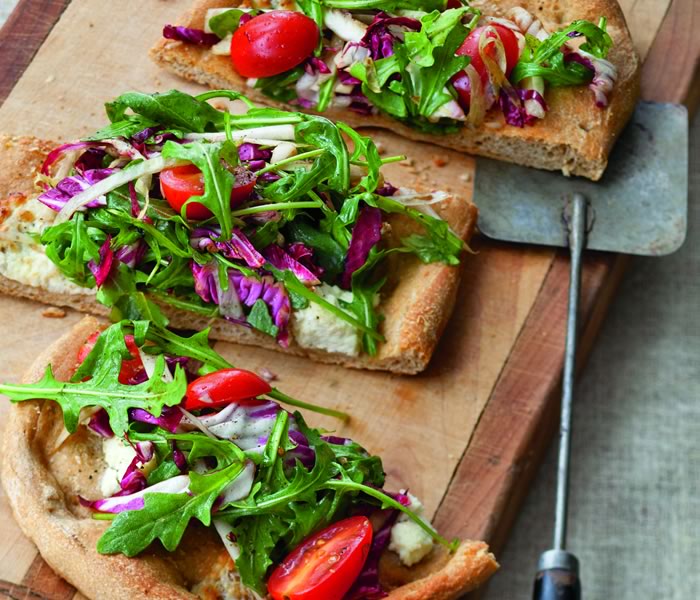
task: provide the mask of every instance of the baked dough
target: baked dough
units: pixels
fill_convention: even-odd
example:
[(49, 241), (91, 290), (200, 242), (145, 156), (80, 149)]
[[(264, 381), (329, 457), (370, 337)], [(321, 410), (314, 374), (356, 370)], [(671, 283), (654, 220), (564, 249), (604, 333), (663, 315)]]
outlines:
[[(457, 133), (438, 135), (427, 134), (414, 129), (386, 115), (362, 115), (340, 108), (330, 108), (322, 114), (328, 118), (345, 122), (354, 127), (377, 127), (389, 129), (412, 140), (425, 141), (459, 151), (539, 168), (561, 171), (568, 175), (580, 175), (597, 181), (606, 169), (609, 154), (617, 138), (633, 111), (639, 92), (639, 70), (640, 62), (620, 7), (615, 0), (473, 0), (469, 3), (486, 15), (504, 17), (512, 7), (521, 6), (541, 20), (548, 31), (558, 30), (580, 18), (597, 23), (601, 15), (608, 18), (608, 31), (614, 42), (608, 58), (617, 68), (618, 75), (609, 106), (605, 109), (598, 109), (587, 86), (561, 88), (547, 87), (546, 98), (549, 110), (544, 118), (534, 125), (522, 128), (506, 125), (501, 111), (491, 111), (487, 117), (488, 123), (473, 129), (463, 128)], [(157, 64), (187, 79), (216, 88), (228, 88), (243, 92), (256, 102), (274, 105), (274, 101), (246, 84), (246, 79), (234, 72), (229, 57), (212, 54), (208, 48), (162, 38), (151, 50), (150, 55)], [(187, 27), (203, 28), (207, 9), (236, 6), (237, 0), (197, 0), (191, 10), (176, 22)]]
[[(239, 590), (226, 598), (216, 593), (217, 583), (234, 568), (223, 545), (209, 528), (190, 526), (178, 550), (169, 554), (155, 545), (136, 559), (118, 555), (100, 555), (96, 550), (97, 541), (106, 527), (106, 523), (91, 518), (89, 509), (80, 506), (76, 496), (99, 497), (99, 479), (105, 467), (100, 441), (82, 427), (56, 450), (56, 440), (63, 430), (60, 408), (53, 402), (36, 400), (12, 405), (8, 416), (3, 449), (2, 482), (14, 515), (24, 534), (36, 544), (42, 556), (53, 569), (89, 598), (104, 600), (138, 600), (143, 599), (194, 600), (198, 597), (190, 590), (197, 588), (201, 597), (213, 600), (252, 600), (252, 596)], [(483, 584), (499, 567), (484, 541), (464, 541), (452, 556), (437, 546), (426, 559), (411, 569), (401, 566), (391, 552), (385, 553), (380, 565), (380, 578), (390, 592), (389, 598), (397, 600), (447, 600), (457, 597)], [(90, 334), (102, 326), (95, 318), (86, 317), (38, 357), (23, 378), (24, 383), (40, 380), (48, 363), (52, 365), (54, 374), (60, 380), (68, 380), (75, 370), (78, 351)], [(235, 583), (228, 588), (237, 590)]]

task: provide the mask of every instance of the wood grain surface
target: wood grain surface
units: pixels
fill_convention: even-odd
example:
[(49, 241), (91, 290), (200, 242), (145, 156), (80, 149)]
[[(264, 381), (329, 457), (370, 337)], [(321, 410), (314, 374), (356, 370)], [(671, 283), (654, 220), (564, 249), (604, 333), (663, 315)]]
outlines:
[[(357, 417), (348, 430), (375, 452), (383, 453), (393, 482), (406, 484), (425, 498), (438, 526), (450, 535), (485, 537), (498, 549), (502, 543), (540, 457), (555, 430), (564, 338), (568, 268), (566, 256), (547, 250), (521, 248), (479, 240), (475, 245), (480, 255), (467, 263), (457, 311), (430, 371), (420, 378), (403, 378), (382, 374), (350, 374), (340, 368), (311, 365), (300, 359), (283, 359), (272, 353), (220, 344), (219, 350), (252, 368), (264, 365), (281, 375), (280, 386), (298, 396), (349, 409)], [(187, 1), (151, 2), (142, 19), (134, 18), (134, 11), (90, 11), (100, 0), (74, 0), (62, 20), (37, 53), (68, 1), (22, 0), (0, 35), (0, 101), (12, 91), (0, 112), (0, 129), (27, 134), (26, 123), (33, 123), (32, 133), (71, 139), (101, 124), (100, 102), (130, 87), (149, 89), (188, 86), (155, 71), (139, 48), (149, 46), (163, 22), (178, 15)], [(645, 98), (684, 101), (692, 93), (698, 53), (688, 23), (697, 22), (697, 1), (624, 0), (623, 5), (641, 55), (651, 50), (644, 72)], [(0, 503), (0, 580), (0, 597), (56, 600), (80, 596), (48, 568), (13, 522), (4, 498)], [(14, 352), (6, 353), (0, 372), (1, 379), (16, 379), (32, 354), (54, 339), (79, 317), (70, 312), (64, 320), (42, 319), (40, 307), (24, 301), (1, 298), (0, 313), (14, 318), (0, 327), (0, 333)], [(584, 268), (581, 355), (590, 348), (626, 262), (623, 257), (590, 253)], [(470, 194), (469, 185), (457, 174), (470, 171), (470, 158), (453, 157), (446, 170), (433, 169), (431, 173), (398, 171), (396, 177), (410, 177), (426, 184), (435, 179)], [(90, 74), (86, 63), (97, 58), (73, 61), (85, 49), (108, 56), (112, 66), (108, 74)], [(106, 19), (112, 32), (131, 28), (127, 54), (115, 55), (100, 15)], [(667, 80), (668, 54), (673, 47), (675, 64), (686, 65)], [(89, 30), (79, 43), (68, 34), (78, 22)], [(404, 430), (401, 439), (388, 439), (385, 431)], [(663, 78), (671, 87), (652, 85)], [(679, 34), (689, 42), (679, 47)]]

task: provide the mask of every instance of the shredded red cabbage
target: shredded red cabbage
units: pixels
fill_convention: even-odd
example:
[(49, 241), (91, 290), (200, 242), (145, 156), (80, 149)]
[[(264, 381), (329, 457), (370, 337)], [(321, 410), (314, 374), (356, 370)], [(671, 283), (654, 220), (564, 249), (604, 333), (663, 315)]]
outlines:
[(41, 173), (44, 175), (49, 175), (51, 166), (65, 155), (66, 153), (81, 149), (94, 147), (100, 145), (95, 142), (74, 142), (64, 144), (54, 149), (48, 154), (41, 167)]
[(353, 229), (352, 235), (345, 262), (345, 269), (341, 277), (341, 286), (347, 289), (351, 289), (352, 274), (364, 265), (371, 250), (381, 239), (382, 217), (381, 209), (365, 206), (361, 210)]
[(407, 27), (405, 28), (415, 31), (419, 31), (421, 27), (420, 21), (409, 17), (391, 17), (387, 13), (381, 12), (375, 16), (373, 21), (368, 27), (361, 41), (364, 46), (369, 48), (371, 58), (376, 60), (394, 55), (393, 45), (398, 38), (389, 30), (389, 26)]
[[(259, 278), (246, 276), (230, 268), (228, 275), (230, 283), (230, 289), (237, 294), (238, 298), (245, 306), (252, 307), (258, 299), (262, 299), (269, 308), (274, 323), (278, 328), (277, 341), (285, 348), (288, 343), (288, 328), (291, 311), (291, 304), (286, 290), (281, 282), (276, 282), (272, 276), (264, 275)], [(220, 304), (217, 282), (218, 270), (214, 261), (201, 265), (193, 261), (191, 265), (194, 281), (195, 292), (207, 303)]]
[(242, 161), (260, 160), (269, 161), (272, 155), (271, 151), (267, 149), (262, 149), (261, 145), (247, 142), (240, 145), (238, 149), (239, 159)]
[(132, 244), (122, 246), (115, 254), (115, 258), (129, 267), (133, 269), (141, 260), (146, 252), (147, 246), (142, 240), (140, 240)]
[(584, 56), (579, 51), (570, 51), (565, 54), (564, 59), (565, 63), (576, 62), (592, 72), (592, 80), (588, 87), (594, 94), (596, 106), (600, 108), (606, 108), (609, 103), (609, 96), (613, 89), (617, 74), (615, 67), (609, 61), (588, 55)]
[(318, 278), (322, 277), (324, 271), (323, 267), (314, 263), (313, 249), (300, 242), (296, 242), (287, 246), (286, 251), (291, 257), (310, 271)]
[[(53, 188), (48, 189), (39, 196), (38, 200), (48, 207), (57, 212), (61, 210), (65, 204), (75, 196), (98, 182), (114, 173), (114, 169), (92, 169), (84, 171), (82, 175), (78, 174), (64, 178)], [(106, 197), (102, 195), (87, 204), (86, 208), (94, 208), (106, 205)]]
[(159, 426), (172, 433), (176, 432), (179, 426), (183, 416), (181, 411), (176, 407), (163, 407), (160, 417), (155, 417), (150, 413), (142, 409), (137, 408), (128, 410), (129, 418), (133, 421), (135, 421)]
[(138, 491), (138, 492), (126, 495), (116, 495), (109, 498), (93, 501), (89, 501), (79, 495), (78, 499), (81, 505), (96, 511), (110, 513), (118, 513), (129, 510), (140, 510), (144, 505), (144, 495), (147, 493), (167, 493), (171, 494), (186, 493), (189, 488), (189, 475), (179, 475)]
[(109, 423), (109, 414), (103, 409), (101, 408), (92, 415), (87, 426), (100, 436), (108, 438), (113, 437), (114, 434)]
[(304, 68), (306, 72), (312, 75), (319, 74), (330, 74), (331, 70), (325, 62), (318, 57), (312, 56), (306, 60), (304, 64)]
[(95, 260), (90, 260), (87, 265), (94, 276), (96, 284), (98, 288), (102, 286), (108, 278), (110, 273), (114, 258), (114, 254), (110, 246), (111, 240), (111, 235), (108, 235), (105, 241), (99, 249), (99, 263), (95, 263)]
[(212, 33), (207, 33), (200, 29), (190, 28), (181, 26), (165, 25), (162, 32), (164, 38), (202, 46), (212, 46), (218, 43), (222, 39)]
[(259, 279), (248, 277), (236, 272), (230, 272), (230, 278), (235, 286), (239, 298), (245, 305), (250, 307), (261, 297), (270, 310), (274, 324), (278, 327), (278, 333), (277, 340), (281, 346), (286, 347), (288, 343), (288, 328), (291, 311), (291, 304), (286, 290), (283, 284), (274, 280), (272, 276), (266, 275)]
[(218, 239), (220, 235), (220, 229), (213, 227), (199, 227), (194, 230), (190, 239), (190, 244), (196, 249), (211, 252), (220, 251), (226, 258), (243, 260), (250, 268), (261, 268), (265, 263), (265, 259), (254, 247), (242, 231), (239, 229), (233, 229), (231, 240), (225, 241)]
[(294, 273), (300, 281), (312, 285), (318, 285), (320, 282), (316, 275), (276, 244), (272, 244), (263, 250), (263, 254), (268, 261), (276, 268), (282, 270), (288, 270)]
[(74, 166), (77, 173), (83, 175), (87, 171), (102, 169), (104, 163), (103, 163), (106, 153), (104, 149), (92, 147), (88, 149), (80, 155)]
[(391, 538), (391, 530), (394, 525), (399, 514), (399, 510), (385, 510), (381, 511), (374, 511), (373, 520), (384, 518), (382, 524), (374, 529), (371, 546), (363, 567), (355, 582), (342, 600), (375, 600), (386, 597), (388, 595), (383, 589), (379, 580), (379, 563), (381, 556), (388, 546)]
[(542, 96), (538, 91), (531, 89), (512, 89), (510, 94), (506, 89), (502, 88), (499, 93), (499, 105), (505, 118), (507, 124), (522, 128), (527, 125), (531, 125), (538, 121), (538, 118), (528, 113), (523, 103), (527, 100), (536, 100), (542, 107), (544, 111), (548, 110), (547, 104)]
[(382, 196), (389, 197), (395, 195), (398, 190), (395, 186), (388, 182), (384, 182), (384, 184), (380, 187), (375, 190), (375, 193)]

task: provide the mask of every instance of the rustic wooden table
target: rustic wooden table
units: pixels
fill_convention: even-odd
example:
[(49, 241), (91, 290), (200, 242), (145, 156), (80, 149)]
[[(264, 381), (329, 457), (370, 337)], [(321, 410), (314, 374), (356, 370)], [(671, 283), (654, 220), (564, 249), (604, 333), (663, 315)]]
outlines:
[[(481, 241), (481, 252), (493, 265), (494, 255), (514, 270), (503, 274), (504, 279), (512, 278), (502, 289), (514, 296), (498, 299), (505, 312), (518, 313), (518, 319), (506, 314), (503, 319), (517, 328), (479, 419), (471, 431), (465, 432), (466, 442), (433, 515), (436, 526), (450, 535), (485, 537), (497, 551), (503, 544), (533, 474), (555, 430), (558, 416), (558, 392), (562, 366), (567, 293), (568, 263), (565, 253), (548, 252), (524, 256), (517, 248)], [(700, 8), (695, 0), (624, 0), (623, 4), (640, 53), (646, 57), (643, 73), (643, 98), (653, 100), (686, 103), (691, 111), (697, 107), (700, 91), (697, 74), (700, 38), (697, 34)], [(0, 102), (16, 91), (16, 86), (71, 0), (21, 0), (0, 34)], [(588, 253), (583, 278), (581, 356), (587, 356), (627, 263), (626, 257), (600, 253)], [(6, 559), (22, 565), (22, 569), (3, 569), (0, 592), (11, 598), (66, 599), (75, 597), (74, 590), (54, 575), (40, 558), (32, 555), (26, 546), (12, 543), (1, 545)], [(522, 275), (530, 260), (544, 270), (534, 294), (518, 294), (521, 279), (531, 286), (533, 280)], [(23, 106), (4, 107), (7, 115), (22, 114)], [(476, 311), (482, 302), (497, 301), (486, 296), (468, 305)], [(482, 344), (489, 344), (488, 330), (480, 333)], [(16, 547), (29, 555), (20, 557), (11, 554)], [(469, 281), (483, 282), (480, 276), (471, 274)], [(15, 97), (26, 102), (21, 89)]]

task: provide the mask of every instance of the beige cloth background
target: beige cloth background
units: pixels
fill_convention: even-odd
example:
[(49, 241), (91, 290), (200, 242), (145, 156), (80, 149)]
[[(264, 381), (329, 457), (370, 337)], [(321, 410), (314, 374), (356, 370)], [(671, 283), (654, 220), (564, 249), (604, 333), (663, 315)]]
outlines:
[[(575, 417), (569, 546), (581, 560), (584, 597), (588, 600), (694, 600), (700, 598), (700, 118), (692, 126), (690, 222), (687, 244), (675, 255), (659, 259), (635, 258), (615, 301), (577, 391)], [(555, 468), (555, 448), (551, 449), (529, 494), (501, 560), (502, 568), (489, 587), (485, 600), (516, 600), (529, 598), (537, 558), (550, 544)], [(12, 10), (17, 0), (0, 0), (0, 26)]]

